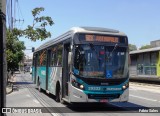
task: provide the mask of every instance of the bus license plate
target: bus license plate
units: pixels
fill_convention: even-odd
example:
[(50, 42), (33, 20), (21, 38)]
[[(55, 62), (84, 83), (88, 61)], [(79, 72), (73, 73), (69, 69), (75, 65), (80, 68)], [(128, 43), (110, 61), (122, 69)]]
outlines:
[(109, 101), (106, 99), (101, 99), (100, 102), (103, 103), (107, 103)]

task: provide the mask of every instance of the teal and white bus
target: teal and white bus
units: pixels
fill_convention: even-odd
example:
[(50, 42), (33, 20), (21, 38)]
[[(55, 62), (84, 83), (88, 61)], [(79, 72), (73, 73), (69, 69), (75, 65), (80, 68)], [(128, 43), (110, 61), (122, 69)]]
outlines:
[(55, 95), (57, 102), (63, 102), (65, 101), (70, 103), (87, 102), (124, 102), (128, 101), (129, 93), (129, 77), (128, 60), (129, 56), (128, 43), (128, 38), (124, 33), (117, 30), (109, 29), (105, 28), (91, 27), (74, 27), (67, 32), (56, 38), (52, 40), (47, 42), (36, 49), (33, 55), (33, 63), (32, 76), (34, 83), (38, 86), (39, 90), (43, 89), (48, 93)]

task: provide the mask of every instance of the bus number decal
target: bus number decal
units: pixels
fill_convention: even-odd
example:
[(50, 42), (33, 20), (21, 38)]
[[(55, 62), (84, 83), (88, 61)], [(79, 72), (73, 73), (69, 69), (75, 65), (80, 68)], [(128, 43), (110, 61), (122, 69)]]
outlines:
[(99, 87), (88, 87), (88, 90), (97, 90), (97, 91), (102, 89)]

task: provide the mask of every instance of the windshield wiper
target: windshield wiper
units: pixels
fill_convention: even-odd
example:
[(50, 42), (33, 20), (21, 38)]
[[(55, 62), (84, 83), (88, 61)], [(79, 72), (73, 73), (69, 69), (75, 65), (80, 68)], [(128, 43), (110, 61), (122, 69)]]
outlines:
[(116, 43), (113, 50), (112, 50), (111, 54), (115, 51), (118, 46), (118, 44)]
[(112, 53), (117, 49), (118, 45), (117, 43), (116, 43), (112, 51), (110, 52), (109, 53), (107, 57), (108, 60), (110, 58)]

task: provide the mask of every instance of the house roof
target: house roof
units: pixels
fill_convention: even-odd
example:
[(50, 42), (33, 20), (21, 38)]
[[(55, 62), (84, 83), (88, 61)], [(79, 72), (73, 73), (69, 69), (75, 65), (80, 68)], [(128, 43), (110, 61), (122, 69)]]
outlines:
[(156, 47), (152, 48), (140, 50), (131, 51), (130, 54), (136, 54), (143, 53), (156, 51), (160, 51), (160, 47)]

